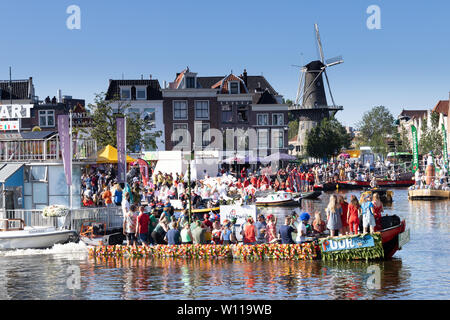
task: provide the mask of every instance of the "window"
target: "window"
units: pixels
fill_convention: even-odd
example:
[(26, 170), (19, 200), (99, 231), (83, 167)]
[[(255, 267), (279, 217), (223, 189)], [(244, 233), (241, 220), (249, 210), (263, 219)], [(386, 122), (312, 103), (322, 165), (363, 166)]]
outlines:
[(173, 124), (173, 132), (172, 141), (176, 147), (180, 148), (181, 147), (189, 147), (189, 139), (188, 124), (184, 123), (180, 123), (178, 124)]
[(195, 119), (198, 120), (209, 120), (209, 101), (195, 101)]
[(261, 149), (268, 149), (269, 145), (268, 144), (269, 140), (268, 139), (268, 130), (266, 129), (262, 129), (264, 130), (259, 130), (257, 131), (258, 139), (258, 148)]
[(268, 123), (268, 114), (257, 114), (257, 125), (264, 126), (270, 125)]
[(187, 102), (185, 101), (174, 101), (173, 104), (173, 119), (176, 120), (187, 120), (188, 118)]
[(47, 166), (32, 166), (30, 172), (30, 181), (35, 181), (46, 182), (47, 180)]
[(122, 100), (130, 100), (131, 98), (131, 88), (121, 88), (121, 95), (120, 95)]
[(222, 106), (222, 122), (226, 123), (230, 123), (233, 122), (232, 106), (230, 105), (225, 105), (227, 106)]
[(186, 88), (196, 88), (195, 84), (196, 80), (195, 82), (195, 77), (189, 76), (191, 77), (187, 77), (185, 78), (186, 84)]
[(55, 125), (55, 115), (54, 110), (39, 110), (39, 126), (42, 127), (54, 127)]
[(127, 107), (126, 112), (130, 117), (133, 117), (138, 118), (140, 113), (140, 109), (138, 108), (128, 108)]
[(230, 81), (229, 84), (229, 90), (230, 94), (239, 94), (239, 82), (235, 81)]
[(284, 146), (284, 133), (282, 129), (273, 129), (272, 132), (272, 149), (282, 149)]
[(136, 90), (136, 99), (139, 100), (146, 100), (146, 88), (144, 87), (137, 87)]
[(154, 128), (156, 127), (155, 118), (155, 108), (144, 108), (144, 113), (143, 111), (142, 117), (147, 123), (147, 127), (150, 128)]
[(196, 124), (195, 122), (195, 142), (196, 146), (200, 145), (203, 147), (209, 146), (210, 142), (210, 134), (209, 130), (210, 128), (210, 124), (208, 123), (197, 122)]
[(248, 122), (248, 110), (246, 106), (239, 106), (238, 109), (237, 114), (238, 118), (238, 122)]
[(272, 114), (272, 125), (275, 125), (280, 126), (284, 125), (284, 115), (281, 113), (275, 113), (277, 114)]

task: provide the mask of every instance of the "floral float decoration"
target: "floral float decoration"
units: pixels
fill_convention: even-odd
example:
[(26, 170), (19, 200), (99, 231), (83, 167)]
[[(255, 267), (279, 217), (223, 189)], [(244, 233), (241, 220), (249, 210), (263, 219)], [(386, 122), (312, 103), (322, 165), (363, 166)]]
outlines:
[(44, 208), (42, 214), (43, 217), (62, 217), (66, 216), (69, 212), (69, 208), (65, 206), (61, 205), (52, 205)]
[(384, 250), (383, 250), (381, 234), (378, 232), (370, 234), (355, 235), (325, 238), (319, 240), (322, 260), (363, 260), (384, 259)]
[(123, 256), (136, 257), (173, 257), (184, 258), (207, 259), (229, 259), (252, 260), (274, 259), (279, 260), (312, 260), (320, 258), (320, 249), (317, 243), (313, 242), (299, 244), (268, 244), (246, 245), (239, 244), (223, 245), (208, 244), (204, 245), (195, 244), (179, 245), (132, 246), (117, 245), (93, 247), (89, 248), (89, 254), (92, 256), (125, 257)]

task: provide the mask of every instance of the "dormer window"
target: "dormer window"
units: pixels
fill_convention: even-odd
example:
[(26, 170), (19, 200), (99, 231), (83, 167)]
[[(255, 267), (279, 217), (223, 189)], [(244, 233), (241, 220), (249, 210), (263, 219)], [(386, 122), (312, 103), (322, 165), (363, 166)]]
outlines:
[(146, 100), (146, 88), (144, 87), (136, 87), (136, 100)]
[(188, 76), (185, 78), (186, 84), (186, 88), (196, 88), (196, 78), (193, 76)]
[(122, 93), (120, 94), (121, 100), (130, 100), (131, 98), (131, 88), (129, 87), (121, 87), (120, 92)]
[(239, 94), (239, 82), (235, 81), (230, 81), (229, 84), (229, 93), (232, 94)]

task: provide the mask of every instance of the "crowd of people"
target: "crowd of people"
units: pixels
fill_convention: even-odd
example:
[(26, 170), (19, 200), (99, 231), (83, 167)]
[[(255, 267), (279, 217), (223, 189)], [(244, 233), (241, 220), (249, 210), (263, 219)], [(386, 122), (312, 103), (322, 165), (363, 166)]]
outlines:
[[(229, 200), (233, 196), (243, 199), (252, 199), (257, 191), (309, 191), (319, 181), (338, 175), (346, 166), (345, 162), (341, 164), (333, 163), (309, 166), (288, 166), (277, 171), (274, 176), (262, 171), (252, 171), (245, 168), (233, 175), (223, 167), (217, 177), (210, 177), (205, 173), (203, 179), (192, 180), (190, 193), (187, 179), (183, 175), (177, 174), (173, 175), (150, 170), (150, 178), (145, 186), (140, 175), (129, 175), (127, 184), (117, 183), (115, 168), (111, 165), (84, 172), (81, 177), (81, 195), (84, 206), (111, 207), (120, 206), (123, 214), (123, 231), (126, 236), (128, 244), (159, 244), (208, 243), (221, 244), (236, 243), (239, 237), (244, 244), (267, 243), (275, 242), (284, 243), (299, 243), (310, 237), (356, 234), (359, 232), (359, 220), (363, 221), (364, 232), (380, 230), (380, 219), (383, 208), (378, 195), (374, 194), (373, 199), (365, 199), (361, 205), (354, 195), (348, 204), (343, 195), (332, 195), (323, 216), (319, 211), (310, 214), (305, 212), (299, 216), (295, 213), (284, 218), (284, 223), (278, 223), (276, 216), (259, 214), (255, 222), (251, 216), (243, 225), (237, 226), (235, 220), (220, 222), (220, 215), (211, 212), (202, 216), (194, 215), (189, 218), (186, 211), (190, 196), (192, 209), (217, 205), (217, 202)], [(182, 206), (175, 208), (172, 204), (175, 199)], [(325, 221), (320, 217), (327, 215)]]

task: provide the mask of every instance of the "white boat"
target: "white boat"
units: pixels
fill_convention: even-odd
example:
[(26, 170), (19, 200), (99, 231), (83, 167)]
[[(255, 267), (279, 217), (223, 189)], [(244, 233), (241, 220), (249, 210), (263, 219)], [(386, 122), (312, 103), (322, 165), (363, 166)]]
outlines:
[(77, 238), (77, 233), (72, 230), (60, 230), (53, 227), (36, 227), (24, 226), (22, 219), (1, 219), (0, 240), (0, 250), (27, 249), (39, 249), (50, 248), (56, 244), (61, 244), (69, 242)]
[(255, 204), (258, 206), (291, 206), (300, 205), (301, 203), (301, 197), (295, 198), (294, 197), (292, 193), (288, 192), (277, 192), (268, 195), (262, 198), (257, 198)]

